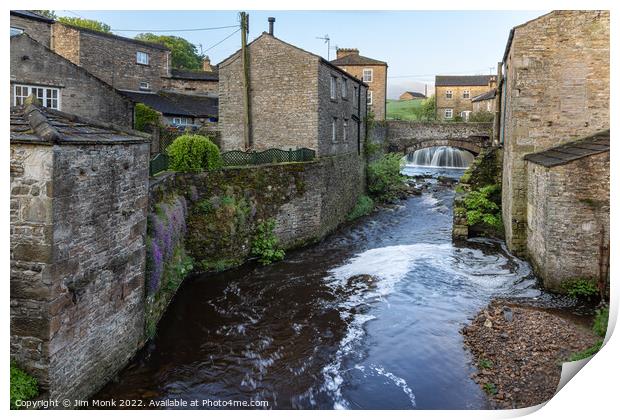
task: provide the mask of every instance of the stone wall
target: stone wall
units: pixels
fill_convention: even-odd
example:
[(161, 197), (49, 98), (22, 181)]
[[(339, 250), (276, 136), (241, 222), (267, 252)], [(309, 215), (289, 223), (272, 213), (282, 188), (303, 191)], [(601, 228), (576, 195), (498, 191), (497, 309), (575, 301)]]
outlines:
[(12, 140), (11, 249), (11, 356), (36, 377), (52, 399), (84, 398), (94, 393), (122, 368), (142, 343), (144, 327), (144, 272), (149, 146), (147, 142), (102, 144), (73, 141), (56, 144), (25, 145)]
[[(59, 106), (62, 111), (98, 121), (103, 121), (125, 127), (131, 127), (133, 120), (133, 103), (118, 93), (113, 87), (98, 79), (82, 68), (62, 57), (25, 35), (11, 38), (10, 60), (11, 84), (20, 84), (44, 86), (59, 88)], [(13, 93), (11, 88), (11, 105), (13, 105)]]
[[(482, 86), (435, 86), (436, 102), (436, 116), (437, 120), (446, 120), (445, 115), (445, 109), (453, 109), (453, 119), (463, 111), (473, 111), (473, 107), (471, 99), (481, 94), (488, 92), (492, 87), (486, 85)], [(447, 98), (446, 94), (447, 90), (452, 92), (452, 98)], [(464, 91), (469, 91), (469, 98), (463, 98)]]
[(502, 203), (507, 245), (511, 251), (521, 255), (525, 252), (527, 240), (527, 174), (523, 155), (540, 151), (604, 129), (609, 128), (609, 81), (610, 73), (609, 40), (609, 11), (555, 11), (513, 29), (514, 34), (505, 59), (504, 77), (500, 139), (504, 146), (503, 194)]
[(51, 23), (33, 19), (28, 19), (11, 14), (10, 17), (10, 26), (21, 29), (32, 38), (46, 47), (50, 47), (51, 31)]
[[(95, 31), (74, 27), (56, 22), (52, 27), (52, 49), (59, 54), (116, 88), (124, 90), (140, 91), (140, 82), (149, 82), (151, 91), (159, 91), (163, 86), (163, 78), (169, 76), (170, 52), (164, 47), (157, 45), (109, 34), (103, 34)], [(149, 54), (149, 65), (137, 64), (136, 55), (138, 51)]]
[(345, 71), (360, 80), (363, 80), (363, 69), (371, 69), (373, 72), (373, 78), (371, 82), (367, 82), (369, 92), (372, 92), (372, 103), (369, 107), (377, 121), (383, 121), (386, 117), (387, 73), (387, 65), (353, 65), (339, 66)]
[(610, 153), (606, 152), (579, 159), (563, 165), (548, 168), (531, 162), (527, 162), (527, 254), (537, 274), (543, 281), (546, 288), (561, 292), (564, 281), (580, 278), (598, 280), (601, 254), (601, 245), (609, 246), (609, 225), (610, 219), (609, 185)]
[(162, 78), (162, 89), (183, 94), (195, 94), (199, 95), (210, 94), (218, 95), (219, 83), (217, 80), (213, 81), (198, 80), (175, 78)]

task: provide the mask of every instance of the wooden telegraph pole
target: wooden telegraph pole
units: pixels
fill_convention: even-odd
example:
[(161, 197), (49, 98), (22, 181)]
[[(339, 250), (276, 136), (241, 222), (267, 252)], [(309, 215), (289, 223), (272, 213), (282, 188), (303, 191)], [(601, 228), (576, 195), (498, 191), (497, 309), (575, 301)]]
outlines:
[(249, 69), (249, 61), (247, 45), (247, 36), (249, 28), (249, 17), (246, 12), (240, 12), (241, 45), (242, 73), (243, 94), (244, 144), (246, 150), (252, 149), (251, 123), (250, 112), (250, 92)]

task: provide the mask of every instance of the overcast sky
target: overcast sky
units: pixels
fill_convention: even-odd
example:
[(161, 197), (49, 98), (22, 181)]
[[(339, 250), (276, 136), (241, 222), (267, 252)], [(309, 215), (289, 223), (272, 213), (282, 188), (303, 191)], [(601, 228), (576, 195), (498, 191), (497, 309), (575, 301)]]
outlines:
[[(250, 18), (250, 41), (268, 29), (267, 17), (276, 16), (275, 35), (283, 40), (327, 58), (328, 50), (325, 41), (317, 38), (329, 35), (331, 47), (330, 59), (335, 59), (335, 46), (359, 49), (362, 55), (388, 62), (388, 98), (396, 98), (405, 90), (424, 91), (424, 85), (428, 84), (431, 93), (435, 74), (495, 74), (497, 62), (501, 60), (510, 28), (541, 15), (547, 11), (307, 11), (248, 11)], [(56, 10), (59, 16), (76, 16), (103, 21), (112, 27), (114, 33), (132, 38), (141, 31), (192, 29), (238, 25), (238, 11), (104, 11)], [(238, 32), (227, 39), (237, 28), (225, 28), (214, 30), (157, 32), (184, 37), (196, 45), (201, 45), (204, 53), (209, 55), (214, 63), (218, 63), (239, 48), (241, 36)]]

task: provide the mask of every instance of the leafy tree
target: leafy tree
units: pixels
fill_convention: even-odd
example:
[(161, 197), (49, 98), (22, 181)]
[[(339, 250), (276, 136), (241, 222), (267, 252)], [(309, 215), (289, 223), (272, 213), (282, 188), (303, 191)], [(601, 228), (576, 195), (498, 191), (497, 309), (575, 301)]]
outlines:
[(166, 150), (170, 160), (170, 169), (181, 172), (198, 172), (206, 169), (209, 170), (220, 168), (223, 164), (219, 149), (207, 136), (185, 134), (176, 138), (172, 144)]
[(50, 19), (57, 19), (57, 16), (53, 10), (30, 10), (31, 12), (36, 13), (42, 16), (46, 17)]
[(160, 115), (157, 111), (150, 107), (142, 103), (138, 103), (135, 107), (135, 123), (134, 125), (136, 130), (146, 132), (149, 125), (159, 125), (159, 121)]
[(157, 35), (150, 33), (141, 33), (136, 36), (136, 40), (146, 41), (161, 44), (165, 46), (171, 50), (171, 63), (174, 68), (189, 70), (200, 70), (202, 67), (203, 56), (198, 53), (196, 46), (185, 39), (177, 36)]
[(418, 108), (417, 112), (418, 116), (418, 120), (427, 121), (431, 121), (436, 119), (435, 95), (434, 94), (429, 97), (423, 101), (422, 106)]
[(111, 27), (105, 23), (94, 20), (89, 19), (85, 19), (77, 17), (70, 17), (62, 16), (58, 18), (57, 17), (57, 21), (64, 23), (68, 25), (80, 27), (105, 33), (111, 33)]

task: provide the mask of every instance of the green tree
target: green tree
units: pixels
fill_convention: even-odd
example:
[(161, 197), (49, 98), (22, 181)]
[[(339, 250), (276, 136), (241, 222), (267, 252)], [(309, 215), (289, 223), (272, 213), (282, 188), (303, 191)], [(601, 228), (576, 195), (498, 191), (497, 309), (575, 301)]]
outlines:
[(42, 16), (46, 17), (50, 19), (57, 19), (57, 16), (54, 11), (50, 10), (30, 10), (31, 12), (36, 13)]
[(177, 36), (157, 35), (150, 33), (141, 33), (136, 36), (137, 41), (138, 40), (162, 44), (171, 50), (171, 65), (175, 68), (189, 70), (198, 70), (202, 68), (202, 64), (203, 56), (198, 53), (196, 46), (185, 39)]
[(418, 110), (418, 119), (424, 121), (431, 121), (436, 119), (435, 96), (434, 94), (429, 97), (423, 101), (422, 106)]
[(71, 17), (61, 16), (56, 20), (65, 24), (79, 27), (97, 31), (105, 33), (111, 33), (111, 27), (105, 23), (94, 20), (75, 17)]
[(160, 115), (157, 111), (150, 107), (142, 103), (138, 103), (135, 107), (135, 119), (134, 128), (139, 131), (148, 131), (149, 125), (159, 125), (159, 121)]

